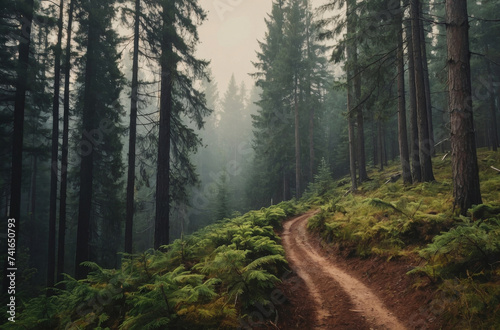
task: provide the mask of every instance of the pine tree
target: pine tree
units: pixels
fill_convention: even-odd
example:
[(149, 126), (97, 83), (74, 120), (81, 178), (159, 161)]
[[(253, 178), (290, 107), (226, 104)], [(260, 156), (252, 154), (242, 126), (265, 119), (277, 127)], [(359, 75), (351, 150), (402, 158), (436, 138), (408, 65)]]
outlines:
[(446, 0), (446, 27), (448, 50), (448, 74), (449, 110), (451, 118), (451, 134), (453, 183), (454, 183), (453, 193), (455, 206), (459, 207), (461, 213), (465, 215), (470, 207), (482, 203), (480, 188), (472, 108), (472, 91), (470, 71), (470, 60), (467, 5), (467, 1), (463, 0), (458, 1)]
[(16, 237), (19, 237), (21, 220), (20, 218), (21, 212), (21, 192), (22, 180), (23, 158), (23, 143), (24, 123), (26, 100), (26, 93), (28, 89), (28, 77), (30, 61), (30, 56), (31, 34), (34, 11), (34, 4), (33, 0), (26, 0), (18, 3), (20, 23), (21, 28), (19, 37), (18, 54), (15, 90), (13, 129), (12, 141), (11, 176), (11, 188), (10, 199), (9, 218), (15, 219), (16, 223), (15, 229)]
[(418, 127), (417, 104), (415, 81), (415, 63), (413, 55), (414, 52), (413, 45), (411, 27), (411, 20), (407, 26), (406, 32), (407, 36), (408, 62), (408, 80), (410, 116), (410, 142), (412, 173), (412, 178), (414, 182), (422, 182), (422, 174), (420, 161), (419, 134)]
[(422, 52), (421, 31), (422, 27), (420, 23), (421, 17), (419, 0), (410, 1), (410, 9), (412, 25), (412, 35), (413, 51), (415, 78), (415, 85), (417, 104), (417, 108), (419, 143), (420, 158), (422, 181), (426, 182), (435, 180), (433, 175), (431, 155), (432, 150), (429, 129), (427, 99), (425, 88)]
[(355, 73), (354, 68), (357, 64), (353, 61), (354, 55), (357, 51), (353, 41), (356, 27), (355, 25), (356, 7), (356, 0), (346, 0), (346, 4), (347, 36), (346, 36), (348, 40), (353, 39), (346, 46), (346, 69), (345, 69), (347, 76), (347, 117), (348, 125), (349, 147), (349, 158), (351, 182), (351, 191), (357, 191), (356, 166), (355, 132), (354, 129), (354, 115), (355, 103), (354, 77)]
[[(258, 114), (253, 116), (255, 158), (251, 190), (248, 194), (252, 200), (254, 206), (268, 205), (270, 200), (281, 201), (291, 198), (290, 187), (290, 177), (291, 169), (289, 164), (293, 163), (293, 148), (287, 141), (293, 140), (293, 135), (288, 128), (291, 123), (292, 117), (281, 101), (287, 97), (283, 88), (280, 73), (283, 69), (281, 62), (284, 39), (285, 10), (283, 1), (274, 1), (270, 16), (266, 20), (267, 30), (265, 40), (259, 43), (260, 51), (257, 55), (259, 61), (253, 64), (258, 72), (252, 75), (257, 79), (256, 85), (262, 89), (262, 97), (258, 104), (260, 108)], [(253, 193), (254, 189), (260, 193)]]
[(54, 51), (55, 55), (54, 62), (54, 89), (52, 109), (52, 129), (51, 166), (50, 199), (49, 229), (48, 248), (47, 285), (49, 288), (54, 286), (56, 266), (56, 238), (57, 206), (57, 183), (59, 166), (58, 165), (59, 129), (59, 110), (60, 88), (60, 71), (62, 47), (62, 41), (64, 6), (64, 1), (61, 0), (59, 4), (59, 17), (57, 23), (58, 32), (57, 33), (57, 42)]
[(95, 250), (102, 248), (97, 235), (102, 235), (101, 240), (109, 249), (102, 251), (102, 261), (105, 267), (115, 266), (117, 240), (119, 236), (120, 213), (121, 207), (117, 194), (121, 184), (119, 180), (123, 170), (121, 162), (121, 151), (122, 145), (120, 140), (123, 130), (119, 125), (122, 110), (118, 100), (122, 87), (123, 79), (117, 65), (119, 58), (116, 48), (118, 40), (116, 33), (110, 26), (114, 15), (113, 0), (99, 1), (91, 0), (83, 5), (82, 9), (85, 15), (81, 18), (79, 36), (80, 44), (86, 51), (83, 59), (84, 69), (78, 81), (83, 85), (79, 98), (81, 110), (81, 137), (76, 147), (81, 159), (79, 174), (79, 203), (76, 257), (76, 278), (83, 278), (87, 272), (86, 267), (80, 265), (83, 261), (96, 260)]
[(136, 142), (138, 99), (138, 90), (139, 86), (138, 81), (138, 76), (140, 25), (140, 14), (141, 4), (140, 0), (135, 0), (134, 25), (133, 65), (132, 70), (132, 82), (131, 97), (130, 116), (129, 139), (128, 162), (128, 168), (126, 198), (126, 215), (125, 238), (125, 253), (132, 253), (133, 249), (133, 228), (134, 206), (135, 180), (136, 162)]
[(0, 4), (0, 33), (0, 126), (0, 151), (3, 161), (0, 166), (0, 194), (1, 198), (0, 209), (3, 214), (7, 214), (7, 206), (10, 194), (10, 169), (12, 149), (11, 133), (13, 118), (13, 111), (15, 95), (15, 80), (16, 76), (15, 69), (15, 54), (17, 46), (13, 39), (16, 33), (15, 28), (16, 24), (15, 19), (14, 1), (2, 1)]
[(64, 65), (64, 69), (65, 83), (64, 81), (63, 120), (62, 149), (61, 162), (60, 202), (59, 209), (59, 214), (57, 262), (57, 281), (60, 282), (63, 280), (63, 274), (65, 271), (66, 234), (67, 204), (67, 192), (69, 137), (70, 87), (71, 57), (72, 28), (74, 5), (75, 7), (74, 0), (70, 0), (68, 12), (68, 19), (66, 31), (66, 44)]
[(158, 135), (155, 232), (154, 245), (156, 249), (169, 242), (170, 211), (171, 203), (175, 201), (184, 203), (188, 200), (186, 187), (197, 182), (197, 176), (194, 168), (188, 156), (197, 149), (201, 142), (195, 132), (183, 123), (183, 118), (188, 118), (194, 122), (198, 128), (203, 127), (203, 117), (210, 113), (206, 106), (204, 95), (193, 87), (193, 79), (206, 77), (205, 69), (208, 63), (194, 57), (194, 50), (198, 40), (196, 20), (202, 22), (205, 18), (205, 12), (193, 1), (176, 0), (172, 1), (163, 0), (158, 2), (154, 1), (144, 1), (148, 14), (148, 21), (146, 33), (151, 50), (159, 59), (159, 65), (161, 72), (160, 101)]
[(398, 66), (398, 131), (399, 135), (398, 138), (403, 181), (407, 185), (412, 183), (411, 169), (408, 146), (408, 141), (406, 117), (406, 106), (404, 74), (405, 69), (404, 58), (404, 50), (403, 31), (404, 33), (403, 19), (404, 13), (400, 4), (398, 7), (399, 12), (397, 18), (397, 26), (399, 29), (397, 40), (398, 48), (397, 58)]
[[(311, 21), (307, 1), (294, 0), (274, 2), (272, 14), (266, 22), (268, 29), (265, 41), (260, 43), (261, 52), (258, 53), (259, 62), (254, 64), (258, 72), (254, 75), (257, 79), (257, 86), (262, 87), (262, 99), (258, 104), (261, 108), (260, 112), (253, 117), (255, 140), (255, 153), (254, 172), (257, 177), (255, 188), (266, 193), (260, 194), (261, 200), (256, 205), (268, 204), (270, 200), (275, 201), (290, 199), (292, 192), (291, 186), (295, 185), (295, 197), (301, 197), (306, 179), (310, 177), (310, 167), (314, 162), (315, 155), (314, 138), (314, 127), (315, 115), (311, 108), (317, 104), (313, 99), (320, 95), (326, 73), (323, 60), (319, 60), (324, 50), (318, 46), (315, 38), (316, 32)], [(294, 140), (294, 146), (286, 142)]]

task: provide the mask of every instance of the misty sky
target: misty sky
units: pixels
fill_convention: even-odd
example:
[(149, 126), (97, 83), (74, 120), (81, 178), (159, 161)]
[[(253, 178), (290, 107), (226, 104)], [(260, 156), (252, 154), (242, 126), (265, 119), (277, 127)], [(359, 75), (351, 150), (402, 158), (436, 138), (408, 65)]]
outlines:
[[(253, 85), (253, 79), (247, 75), (255, 70), (251, 62), (256, 60), (256, 51), (260, 49), (257, 40), (263, 41), (266, 30), (264, 19), (271, 10), (272, 0), (199, 0), (200, 5), (208, 12), (207, 19), (199, 29), (200, 41), (198, 48), (198, 56), (203, 59), (212, 61), (210, 67), (219, 88), (220, 96), (224, 94), (228, 82), (233, 72), (238, 83), (244, 80), (249, 90)], [(311, 0), (313, 9), (326, 2), (326, 0)]]

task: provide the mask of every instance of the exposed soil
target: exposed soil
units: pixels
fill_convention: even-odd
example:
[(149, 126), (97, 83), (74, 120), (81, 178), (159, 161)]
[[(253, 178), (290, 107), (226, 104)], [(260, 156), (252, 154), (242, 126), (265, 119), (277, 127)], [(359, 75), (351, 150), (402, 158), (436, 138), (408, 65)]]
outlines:
[(288, 299), (287, 303), (278, 307), (280, 317), (277, 327), (283, 329), (437, 329), (441, 327), (434, 316), (436, 308), (428, 304), (432, 299), (432, 290), (413, 289), (414, 280), (405, 274), (413, 267), (408, 260), (398, 260), (389, 262), (380, 258), (361, 259), (357, 258), (344, 258), (330, 247), (323, 247), (319, 238), (306, 231), (307, 222), (313, 211), (285, 222), (281, 235), (287, 258), (293, 273), (285, 277), (280, 288)]

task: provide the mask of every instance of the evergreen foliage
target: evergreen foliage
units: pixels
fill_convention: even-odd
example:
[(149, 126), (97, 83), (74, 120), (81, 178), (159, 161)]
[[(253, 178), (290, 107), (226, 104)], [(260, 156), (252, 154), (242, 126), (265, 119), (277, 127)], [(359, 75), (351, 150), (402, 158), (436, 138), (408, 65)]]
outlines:
[(331, 174), (330, 169), (324, 158), (322, 158), (318, 169), (318, 173), (314, 177), (314, 182), (310, 183), (304, 196), (305, 200), (306, 199), (311, 196), (323, 197), (327, 199), (326, 195), (332, 191), (335, 187), (335, 183), (333, 179)]
[(69, 328), (96, 329), (116, 328), (125, 329), (226, 329), (238, 327), (241, 318), (254, 309), (256, 304), (267, 305), (270, 300), (270, 294), (288, 265), (279, 238), (274, 231), (286, 217), (296, 214), (299, 210), (293, 203), (288, 202), (265, 209), (250, 212), (237, 218), (221, 220), (167, 246), (160, 251), (147, 251), (141, 255), (126, 255), (119, 269), (105, 269), (92, 261), (83, 264), (92, 270), (86, 279), (78, 280), (66, 275), (65, 289), (56, 291), (56, 295), (48, 298), (43, 295), (28, 301), (20, 308), (22, 312), (15, 324), (32, 329), (64, 329)]
[[(82, 163), (92, 152), (93, 172), (90, 229), (90, 241), (86, 243), (91, 245), (89, 258), (108, 268), (117, 266), (117, 254), (122, 238), (121, 229), (125, 206), (123, 190), (124, 186), (122, 179), (124, 174), (124, 168), (122, 156), (123, 138), (126, 131), (122, 122), (124, 111), (119, 100), (125, 81), (119, 67), (121, 56), (117, 49), (118, 44), (122, 41), (112, 26), (112, 22), (115, 17), (115, 11), (112, 5), (113, 1), (100, 2), (100, 9), (98, 13), (92, 13), (94, 20), (99, 22), (98, 30), (104, 41), (98, 43), (91, 55), (87, 53), (76, 60), (80, 70), (77, 79), (79, 86), (76, 103), (75, 115), (77, 120), (72, 139), (74, 152), (78, 161)], [(76, 38), (80, 50), (87, 50), (89, 25), (97, 23), (89, 21), (89, 11), (94, 9), (87, 4), (80, 8), (84, 14), (80, 17), (79, 26)], [(97, 95), (93, 107), (94, 115), (90, 118), (84, 111), (87, 93)], [(90, 78), (86, 69), (88, 56), (94, 58), (93, 64), (95, 72), (99, 72), (99, 77), (95, 76)], [(78, 166), (72, 170), (70, 179), (77, 187), (81, 174), (81, 170)], [(81, 189), (77, 189), (74, 193), (80, 193)]]
[(252, 186), (248, 192), (253, 206), (269, 205), (269, 201), (279, 201), (288, 200), (294, 196), (299, 197), (304, 191), (302, 181), (313, 180), (304, 174), (312, 171), (311, 164), (316, 164), (321, 154), (314, 142), (321, 140), (322, 129), (318, 127), (325, 107), (320, 97), (325, 91), (328, 73), (324, 56), (325, 48), (316, 41), (317, 32), (311, 19), (312, 14), (307, 1), (301, 0), (290, 0), (288, 1), (274, 1), (271, 14), (266, 20), (267, 30), (265, 40), (259, 43), (258, 61), (254, 65), (257, 71), (253, 75), (257, 80), (256, 85), (262, 89), (261, 100), (257, 103), (260, 108), (257, 114), (252, 116), (254, 131), (254, 147), (255, 153)]

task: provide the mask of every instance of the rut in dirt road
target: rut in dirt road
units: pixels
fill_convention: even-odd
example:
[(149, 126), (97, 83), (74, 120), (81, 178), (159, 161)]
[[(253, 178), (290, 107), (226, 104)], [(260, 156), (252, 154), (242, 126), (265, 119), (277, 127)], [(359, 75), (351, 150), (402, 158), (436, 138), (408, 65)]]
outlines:
[(292, 268), (305, 283), (309, 292), (315, 303), (316, 321), (313, 329), (381, 329), (402, 330), (406, 328), (394, 315), (387, 310), (381, 301), (371, 290), (360, 281), (343, 271), (313, 247), (309, 241), (306, 229), (307, 221), (314, 213), (308, 213), (284, 223), (284, 230), (282, 234), (283, 243), (287, 258)]

